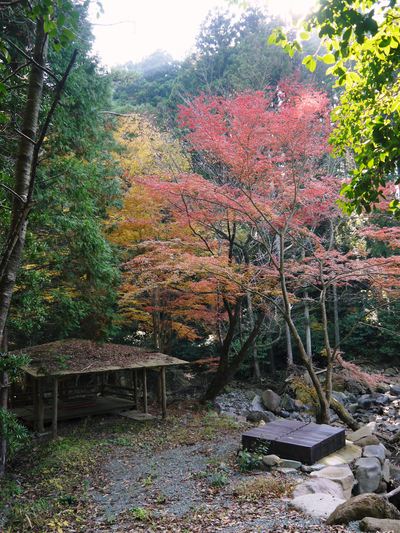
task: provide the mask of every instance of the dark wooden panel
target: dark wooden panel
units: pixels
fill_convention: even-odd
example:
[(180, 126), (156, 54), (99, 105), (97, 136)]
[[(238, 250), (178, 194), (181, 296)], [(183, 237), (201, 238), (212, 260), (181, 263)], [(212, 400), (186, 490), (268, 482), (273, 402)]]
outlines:
[(282, 420), (269, 423), (264, 426), (250, 430), (242, 435), (242, 442), (243, 448), (251, 451), (257, 449), (259, 445), (268, 446), (268, 453), (276, 454), (282, 458), (298, 460), (306, 464), (312, 464), (329, 454), (341, 448), (345, 445), (345, 430), (341, 428), (325, 425), (321, 425), (289, 420)]

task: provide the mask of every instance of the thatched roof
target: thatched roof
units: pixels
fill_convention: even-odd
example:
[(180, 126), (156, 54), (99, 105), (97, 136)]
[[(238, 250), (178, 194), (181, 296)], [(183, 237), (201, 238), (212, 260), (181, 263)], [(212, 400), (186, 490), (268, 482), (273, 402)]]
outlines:
[(25, 348), (13, 353), (26, 354), (32, 361), (24, 368), (26, 372), (34, 376), (79, 374), (83, 373), (100, 372), (116, 370), (159, 367), (165, 366), (186, 364), (186, 361), (164, 354), (156, 352), (151, 352), (135, 347), (125, 345), (106, 343), (100, 343), (88, 340), (68, 339)]

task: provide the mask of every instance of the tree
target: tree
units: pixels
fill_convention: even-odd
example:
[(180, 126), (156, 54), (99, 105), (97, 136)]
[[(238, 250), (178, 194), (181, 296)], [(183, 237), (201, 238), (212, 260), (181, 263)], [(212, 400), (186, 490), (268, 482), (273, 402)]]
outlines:
[[(305, 32), (300, 33), (300, 39), (308, 39), (313, 31), (317, 31), (327, 52), (321, 56), (319, 50), (305, 58), (303, 62), (310, 70), (314, 70), (318, 59), (332, 66), (326, 71), (336, 79), (340, 102), (333, 112), (335, 124), (332, 140), (338, 155), (350, 153), (355, 161), (351, 181), (343, 186), (347, 210), (370, 211), (382, 195), (385, 184), (389, 181), (399, 182), (398, 163), (400, 154), (397, 139), (399, 132), (399, 60), (400, 28), (398, 23), (400, 11), (397, 1), (378, 2), (371, 0), (326, 0), (309, 18), (305, 25)], [(289, 43), (282, 31), (277, 31), (271, 40), (291, 51), (301, 49), (298, 41)], [(397, 214), (399, 202), (398, 196), (392, 196), (389, 209)]]
[[(5, 354), (7, 350), (6, 327), (12, 296), (25, 243), (29, 216), (34, 204), (33, 199), (41, 149), (68, 78), (76, 58), (76, 52), (73, 53), (63, 74), (59, 77), (46, 68), (50, 39), (56, 40), (56, 47), (60, 48), (71, 39), (71, 29), (64, 26), (66, 17), (70, 16), (72, 24), (76, 19), (77, 14), (71, 1), (61, 0), (54, 6), (48, 2), (37, 1), (32, 4), (24, 2), (16, 2), (9, 5), (1, 6), (1, 15), (6, 29), (0, 41), (1, 49), (2, 98), (6, 99), (10, 91), (19, 89), (21, 78), (25, 73), (28, 84), (22, 83), (23, 88), (26, 93), (20, 102), (20, 115), (15, 126), (12, 120), (10, 126), (19, 135), (14, 171), (14, 178), (10, 186), (2, 181), (2, 186), (12, 197), (7, 233), (3, 245), (0, 261), (0, 344), (3, 357), (8, 358)], [(52, 101), (39, 128), (42, 109), (45, 75), (51, 76), (55, 83)], [(8, 391), (8, 365), (3, 363), (1, 406), (4, 414), (7, 409)], [(24, 20), (28, 28), (30, 24), (34, 27), (32, 32), (8, 34), (17, 18)], [(0, 470), (3, 475), (6, 461), (6, 438), (3, 426), (1, 448), (1, 461)], [(15, 117), (3, 114), (3, 124)]]
[[(358, 249), (345, 253), (331, 247), (331, 220), (338, 216), (337, 201), (339, 184), (337, 178), (327, 175), (324, 160), (328, 155), (329, 111), (326, 97), (316, 90), (293, 83), (280, 84), (279, 92), (241, 94), (234, 98), (198, 97), (180, 111), (181, 125), (189, 130), (186, 138), (196, 153), (206, 160), (207, 175), (178, 175), (158, 181), (152, 178), (144, 182), (165, 206), (163, 212), (170, 224), (191, 229), (190, 237), (148, 245), (149, 253), (140, 259), (151, 276), (156, 249), (164, 247), (164, 255), (157, 267), (159, 272), (174, 272), (175, 287), (179, 287), (180, 273), (185, 270), (184, 264), (197, 265), (218, 288), (227, 318), (226, 335), (222, 338), (220, 365), (206, 398), (214, 397), (239, 368), (270, 309), (277, 309), (287, 324), (302, 362), (310, 375), (318, 401), (318, 419), (322, 422), (329, 422), (329, 409), (332, 405), (353, 428), (356, 422), (331, 398), (333, 365), (339, 361), (338, 348), (331, 339), (328, 321), (327, 298), (332, 287), (364, 281), (372, 291), (375, 285), (379, 293), (384, 283), (388, 291), (398, 280), (398, 262), (395, 256), (389, 260), (364, 258)], [(323, 327), (327, 379), (325, 385), (320, 382), (302, 336), (292, 317), (292, 306), (302, 301), (308, 291), (314, 295), (313, 306), (319, 309)], [(240, 333), (241, 306), (247, 293), (252, 294), (257, 311), (257, 327), (242, 339), (239, 351), (235, 351), (231, 340)], [(192, 276), (196, 281), (199, 276), (198, 270)], [(198, 240), (196, 249), (190, 239)], [(229, 348), (227, 355), (223, 350), (227, 344)], [(182, 255), (176, 255), (182, 245)]]

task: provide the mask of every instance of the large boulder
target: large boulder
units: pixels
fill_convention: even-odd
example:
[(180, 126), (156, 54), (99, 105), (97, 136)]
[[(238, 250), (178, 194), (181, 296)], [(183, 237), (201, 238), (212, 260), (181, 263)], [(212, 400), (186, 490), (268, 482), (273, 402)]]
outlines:
[(321, 493), (316, 493), (314, 494), (308, 494), (296, 497), (293, 500), (289, 501), (289, 505), (297, 510), (313, 517), (325, 519), (333, 513), (336, 508), (345, 502), (344, 500), (329, 494)]
[(363, 447), (371, 445), (377, 445), (381, 443), (376, 435), (369, 435), (367, 436), (363, 437), (356, 441), (354, 441), (354, 444), (363, 448)]
[(393, 519), (400, 520), (400, 511), (383, 497), (376, 494), (362, 494), (352, 498), (338, 506), (328, 518), (327, 523), (328, 525), (339, 524), (348, 524), (349, 522), (361, 520), (366, 517)]
[(382, 468), (383, 466), (378, 457), (362, 457), (355, 462), (354, 467), (354, 471), (358, 486), (358, 494), (376, 492), (382, 479)]
[(281, 397), (276, 393), (270, 389), (263, 391), (261, 396), (264, 407), (269, 411), (273, 412), (274, 413), (278, 412), (280, 410), (281, 402)]
[(329, 466), (320, 470), (311, 473), (310, 476), (316, 478), (320, 478), (329, 479), (337, 483), (339, 483), (342, 488), (343, 492), (345, 498), (350, 498), (355, 479), (349, 465), (345, 464), (346, 465)]
[(314, 494), (319, 493), (328, 494), (344, 500), (343, 490), (340, 484), (336, 482), (329, 479), (319, 478), (311, 478), (301, 483), (295, 487), (293, 493), (293, 497), (302, 496), (308, 494)]
[(375, 492), (379, 487), (382, 477), (382, 468), (380, 460), (375, 457), (365, 457), (358, 459), (355, 463), (355, 474), (358, 484), (358, 492), (361, 494)]
[(378, 458), (382, 465), (384, 462), (386, 457), (385, 453), (386, 451), (385, 447), (381, 444), (376, 444), (378, 445), (369, 445), (363, 448), (363, 457), (368, 457), (366, 458), (373, 457)]
[(367, 517), (360, 521), (360, 527), (361, 531), (373, 533), (379, 532), (392, 533), (400, 533), (400, 520), (383, 519)]
[(375, 432), (376, 428), (376, 423), (374, 422), (370, 422), (357, 430), (351, 433), (347, 436), (347, 439), (353, 442), (355, 442), (364, 437), (372, 435)]

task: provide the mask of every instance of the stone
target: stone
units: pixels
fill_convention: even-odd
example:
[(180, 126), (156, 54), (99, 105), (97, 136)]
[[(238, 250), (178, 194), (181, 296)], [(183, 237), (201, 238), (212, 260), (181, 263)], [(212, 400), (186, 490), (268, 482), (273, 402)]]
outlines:
[(391, 384), (390, 387), (390, 393), (395, 396), (400, 396), (400, 385), (396, 384)]
[(317, 493), (313, 494), (308, 494), (299, 496), (288, 502), (291, 507), (306, 514), (316, 518), (320, 518), (324, 519), (331, 515), (338, 506), (342, 504), (345, 500), (336, 497), (329, 494), (321, 493)]
[(357, 401), (359, 407), (363, 409), (369, 409), (373, 404), (373, 398), (368, 394), (364, 394), (360, 396)]
[(276, 466), (281, 464), (282, 460), (279, 456), (271, 454), (272, 455), (266, 455), (262, 457), (262, 461), (265, 466), (270, 466), (268, 467)]
[(252, 401), (251, 402), (250, 411), (256, 411), (260, 412), (264, 411), (264, 406), (259, 395), (255, 395)]
[(364, 457), (357, 460), (355, 464), (355, 474), (358, 484), (357, 489), (360, 494), (374, 492), (378, 489), (382, 476), (382, 472), (381, 463), (379, 459), (375, 457)]
[(355, 480), (354, 476), (348, 464), (344, 464), (346, 465), (328, 466), (318, 471), (313, 472), (309, 475), (312, 477), (323, 478), (329, 479), (338, 483), (341, 485), (343, 492), (345, 498), (350, 498), (353, 486), (354, 486)]
[(362, 448), (348, 441), (348, 443), (344, 447), (337, 451), (327, 456), (320, 460), (320, 463), (328, 466), (332, 466), (346, 464), (350, 463), (356, 459), (360, 458), (362, 455)]
[(372, 435), (375, 432), (376, 428), (376, 423), (374, 422), (370, 422), (357, 430), (351, 433), (347, 436), (347, 439), (353, 442), (354, 442), (364, 437)]
[(387, 459), (386, 458), (382, 468), (382, 479), (388, 484), (391, 478), (390, 463), (391, 462)]
[(286, 475), (291, 474), (297, 474), (297, 469), (288, 467), (278, 467), (275, 469), (278, 473), (279, 472)]
[(272, 413), (268, 411), (249, 411), (246, 416), (246, 421), (247, 421), (251, 423), (258, 423), (262, 421), (266, 423), (272, 422), (272, 421), (276, 420), (276, 416)]
[(352, 414), (356, 413), (359, 408), (358, 404), (357, 403), (353, 403), (348, 406), (348, 411)]
[(395, 481), (400, 482), (400, 467), (391, 463), (390, 464), (389, 466), (390, 470), (390, 479), (392, 479)]
[(373, 533), (380, 532), (389, 533), (400, 533), (400, 520), (383, 519), (368, 517), (361, 519), (359, 526), (362, 531)]
[(301, 468), (302, 464), (300, 461), (286, 459), (282, 459), (281, 462), (280, 467), (285, 468), (292, 468), (296, 469), (296, 470)]
[(390, 503), (383, 497), (376, 494), (362, 494), (352, 498), (338, 506), (328, 518), (327, 523), (328, 525), (339, 524), (348, 524), (349, 522), (361, 520), (366, 517), (393, 519), (400, 520), (400, 513), (396, 507)]
[(370, 445), (375, 445), (380, 444), (379, 438), (375, 436), (377, 435), (371, 435), (363, 437), (353, 443), (357, 445), (357, 446), (364, 447)]
[(282, 409), (289, 412), (295, 411), (296, 409), (295, 401), (287, 394), (286, 393), (282, 395), (280, 405), (281, 409)]
[(305, 405), (301, 400), (297, 399), (294, 400), (294, 405), (297, 410), (304, 410), (306, 406)]
[(347, 402), (348, 398), (346, 394), (340, 391), (332, 391), (332, 394), (333, 398), (343, 405)]
[(281, 401), (281, 397), (273, 391), (270, 389), (263, 391), (261, 397), (262, 397), (262, 401), (266, 409), (274, 413), (279, 411), (280, 409)]
[(293, 492), (293, 497), (296, 497), (308, 494), (322, 493), (331, 495), (344, 500), (343, 490), (340, 484), (329, 479), (319, 478), (313, 478), (305, 481), (296, 486)]
[(369, 445), (365, 447), (364, 446), (363, 453), (362, 452), (363, 457), (375, 457), (379, 459), (382, 465), (384, 463), (385, 459), (385, 453), (386, 449), (385, 448), (382, 444), (377, 444), (379, 445)]

